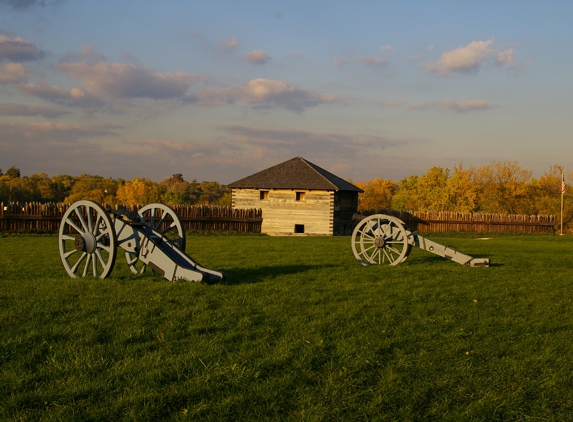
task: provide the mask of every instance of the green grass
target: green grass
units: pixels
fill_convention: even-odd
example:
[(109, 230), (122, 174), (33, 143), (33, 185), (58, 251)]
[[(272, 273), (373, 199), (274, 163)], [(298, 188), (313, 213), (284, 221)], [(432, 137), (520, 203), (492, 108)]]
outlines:
[(349, 237), (188, 236), (187, 252), (201, 264), (227, 273), (226, 282), (216, 285), (172, 283), (151, 274), (132, 276), (120, 256), (110, 279), (68, 279), (59, 259), (56, 236), (11, 236), (0, 238), (0, 419), (9, 421), (104, 420), (320, 421), (341, 420), (372, 421), (401, 420), (490, 421), (571, 420), (573, 413), (573, 237), (505, 236), (485, 240), (433, 235), (432, 239), (476, 257), (490, 257), (491, 268), (466, 268), (415, 248), (407, 261), (396, 267), (359, 265), (352, 255)]

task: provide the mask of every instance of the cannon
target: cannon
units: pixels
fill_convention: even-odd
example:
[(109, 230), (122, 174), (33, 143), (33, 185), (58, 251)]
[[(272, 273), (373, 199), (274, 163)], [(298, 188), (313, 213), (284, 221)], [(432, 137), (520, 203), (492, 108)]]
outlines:
[(404, 222), (397, 217), (381, 214), (364, 216), (355, 213), (352, 220), (359, 221), (352, 234), (352, 249), (355, 257), (363, 266), (386, 264), (392, 266), (400, 264), (408, 258), (413, 246), (417, 247), (465, 266), (480, 267), (488, 267), (490, 263), (489, 258), (475, 258), (459, 252), (454, 247), (442, 245), (408, 230)]
[(174, 210), (164, 204), (152, 204), (145, 206), (138, 211), (104, 209), (99, 203), (87, 200), (80, 200), (71, 205), (62, 218), (59, 231), (59, 250), (62, 263), (69, 276), (73, 278), (89, 276), (105, 279), (114, 268), (118, 247), (123, 249), (128, 266), (133, 273), (138, 274), (145, 272), (147, 267), (171, 281), (216, 282), (224, 279), (224, 273), (203, 267), (185, 253), (185, 232), (180, 220)]

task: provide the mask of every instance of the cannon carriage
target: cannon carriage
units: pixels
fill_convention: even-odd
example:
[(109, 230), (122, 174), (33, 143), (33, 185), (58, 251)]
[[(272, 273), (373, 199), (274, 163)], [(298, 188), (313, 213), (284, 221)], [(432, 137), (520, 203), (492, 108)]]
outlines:
[(408, 230), (405, 223), (397, 217), (381, 214), (366, 216), (354, 214), (353, 219), (358, 221), (352, 235), (351, 245), (355, 257), (363, 266), (376, 265), (386, 265), (395, 266), (405, 261), (415, 246), (427, 251), (465, 266), (480, 267), (488, 267), (491, 261), (487, 258), (474, 258), (468, 255), (461, 253), (454, 247), (443, 245)]
[(223, 273), (202, 266), (185, 253), (185, 232), (182, 224), (174, 210), (164, 204), (150, 204), (136, 211), (104, 209), (100, 204), (87, 200), (82, 200), (73, 204), (62, 217), (59, 233), (59, 246), (60, 258), (67, 273), (73, 278), (91, 276), (102, 279), (107, 277), (114, 268), (118, 248), (123, 249), (127, 263), (131, 271), (136, 274), (145, 272), (147, 267), (171, 281), (216, 282), (224, 279)]

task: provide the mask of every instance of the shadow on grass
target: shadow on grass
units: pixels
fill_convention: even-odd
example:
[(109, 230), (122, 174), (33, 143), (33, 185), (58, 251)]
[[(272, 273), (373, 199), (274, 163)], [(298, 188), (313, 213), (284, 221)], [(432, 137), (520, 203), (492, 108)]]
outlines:
[[(414, 260), (410, 258), (405, 262), (411, 265), (422, 264), (422, 263), (427, 264), (432, 264), (436, 263), (445, 262), (449, 259), (435, 255), (425, 254), (420, 256), (416, 256)], [(490, 258), (490, 262), (489, 267), (500, 267), (504, 265), (501, 263), (492, 261), (490, 256), (474, 256), (472, 257), (477, 259), (486, 258)], [(454, 261), (450, 261), (454, 265), (462, 265)]]
[(218, 284), (228, 285), (249, 284), (257, 283), (280, 276), (297, 274), (301, 274), (311, 270), (316, 270), (334, 267), (337, 265), (287, 265), (283, 266), (270, 266), (253, 269), (227, 269), (224, 271), (226, 279)]

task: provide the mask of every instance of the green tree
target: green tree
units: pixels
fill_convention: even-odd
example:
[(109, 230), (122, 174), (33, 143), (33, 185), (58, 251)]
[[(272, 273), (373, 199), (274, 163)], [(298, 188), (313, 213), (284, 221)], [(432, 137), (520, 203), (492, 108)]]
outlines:
[(199, 204), (208, 204), (215, 205), (219, 204), (219, 199), (223, 198), (226, 193), (231, 193), (231, 189), (214, 181), (210, 182), (204, 181), (199, 184), (198, 188), (200, 191)]
[(404, 211), (410, 211), (419, 210), (419, 201), (417, 189), (419, 178), (417, 175), (411, 175), (399, 181), (398, 186), (398, 190), (392, 198), (391, 205), (393, 209)]
[(14, 166), (10, 166), (6, 172), (6, 176), (8, 176), (12, 178), (20, 178), (21, 176), (21, 174), (20, 169)]
[(478, 205), (477, 200), (478, 196), (476, 184), (472, 179), (472, 174), (470, 170), (464, 170), (461, 164), (458, 166), (454, 167), (454, 174), (448, 178), (445, 190), (445, 192), (447, 199), (444, 210), (447, 211), (468, 212), (472, 212), (476, 210)]
[(86, 174), (77, 177), (68, 195), (64, 200), (65, 203), (73, 203), (79, 200), (92, 200), (101, 203), (112, 204), (116, 202), (116, 194), (118, 187), (118, 182), (111, 178), (104, 178), (100, 176), (94, 176)]
[(439, 167), (432, 167), (423, 175), (418, 180), (417, 187), (418, 205), (418, 209), (423, 211), (428, 210), (439, 211), (443, 211), (447, 210), (449, 200), (447, 187), (450, 169)]
[(161, 197), (163, 202), (168, 205), (191, 204), (195, 203), (197, 200), (197, 184), (195, 180), (191, 183), (184, 180), (182, 174), (178, 173), (168, 178), (164, 179), (160, 184), (160, 186), (164, 192)]
[(528, 200), (527, 200), (529, 185), (532, 181), (532, 172), (521, 168), (517, 162), (499, 162), (493, 161), (488, 164), (475, 169), (473, 177), (477, 185), (478, 197), (479, 211), (491, 213), (510, 214), (528, 214)]

